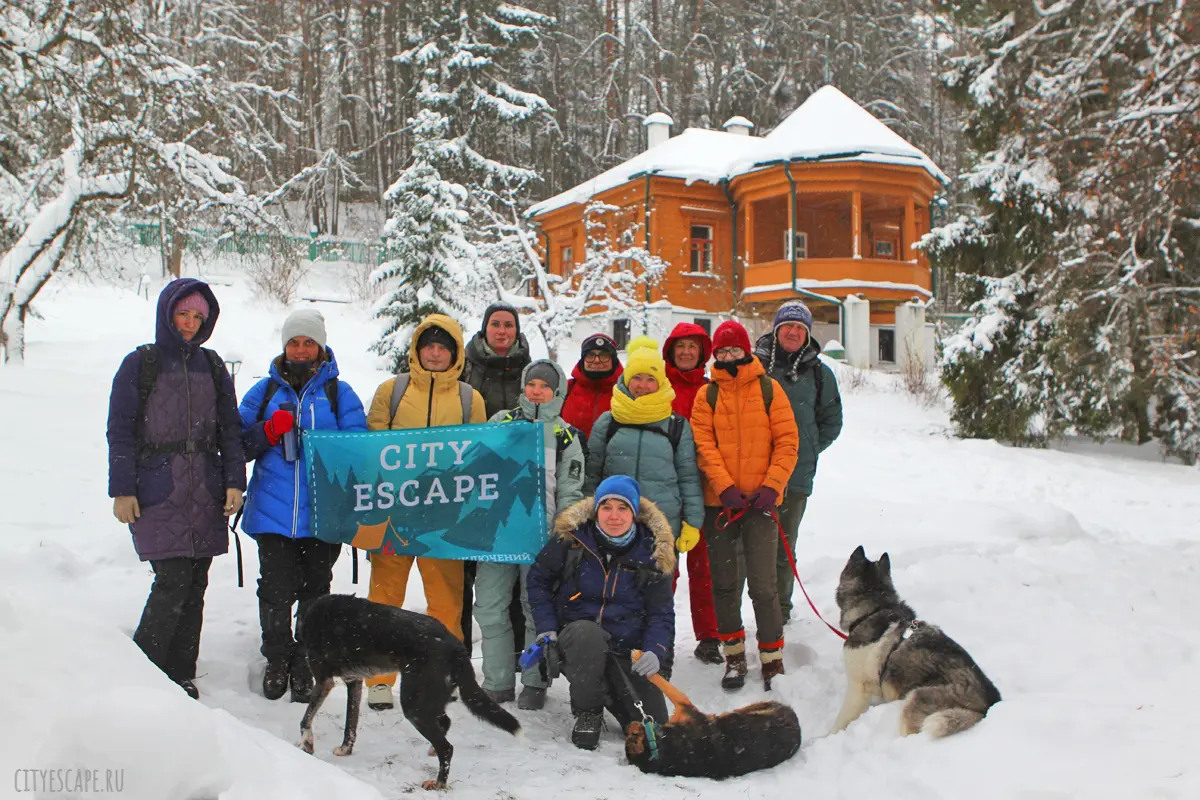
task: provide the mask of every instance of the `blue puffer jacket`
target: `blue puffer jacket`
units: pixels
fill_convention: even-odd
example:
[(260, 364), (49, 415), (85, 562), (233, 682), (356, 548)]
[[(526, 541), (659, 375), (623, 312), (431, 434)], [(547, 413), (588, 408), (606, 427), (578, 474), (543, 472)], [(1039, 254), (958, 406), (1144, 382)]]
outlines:
[(592, 518), (594, 498), (588, 497), (563, 510), (555, 521), (555, 535), (540, 552), (527, 577), (528, 596), (537, 632), (559, 631), (567, 623), (585, 619), (597, 621), (612, 637), (611, 650), (624, 656), (634, 649), (655, 653), (663, 661), (673, 644), (675, 622), (672, 583), (676, 562), (674, 539), (667, 519), (652, 502), (642, 497), (637, 522), (637, 537), (626, 552), (613, 556), (606, 571), (599, 554), (598, 532)]
[[(248, 535), (274, 534), (297, 538), (311, 537), (310, 494), (306, 479), (307, 473), (303, 448), (299, 459), (290, 463), (284, 459), (282, 443), (270, 447), (264, 431), (264, 422), (285, 402), (296, 404), (298, 426), (307, 430), (367, 431), (366, 418), (362, 402), (350, 386), (339, 379), (337, 396), (338, 416), (334, 417), (325, 388), (325, 383), (339, 374), (333, 351), (326, 347), (327, 358), (298, 394), (280, 375), (278, 358), (272, 363), (269, 376), (261, 380), (246, 393), (239, 407), (247, 459), (255, 460), (241, 526)], [(278, 386), (260, 418), (259, 408), (271, 382)]]

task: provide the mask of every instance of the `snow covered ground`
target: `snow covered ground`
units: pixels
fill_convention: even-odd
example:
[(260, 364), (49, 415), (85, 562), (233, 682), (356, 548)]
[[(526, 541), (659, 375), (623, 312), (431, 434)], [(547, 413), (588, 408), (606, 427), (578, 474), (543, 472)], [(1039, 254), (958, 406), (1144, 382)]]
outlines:
[[(825, 455), (801, 537), (801, 574), (821, 611), (835, 621), (834, 584), (847, 555), (861, 542), (872, 557), (887, 549), (898, 589), (924, 619), (939, 624), (972, 653), (1005, 697), (976, 729), (945, 741), (899, 736), (896, 705), (876, 706), (841, 735), (827, 735), (844, 693), (839, 641), (801, 605), (786, 632), (786, 672), (772, 695), (797, 709), (806, 741), (796, 758), (777, 769), (722, 783), (649, 777), (624, 763), (620, 734), (612, 729), (594, 754), (572, 748), (565, 682), (554, 686), (545, 712), (517, 712), (526, 734), (515, 740), (469, 717), (460, 705), (450, 706), (456, 750), (450, 792), (464, 798), (726, 797), (1180, 797), (1200, 797), (1200, 771), (1196, 767), (1200, 626), (1189, 614), (1200, 605), (1200, 471), (1089, 448), (1086, 453), (1025, 450), (950, 438), (943, 409), (921, 409), (880, 376), (845, 397), (845, 433)], [(191, 702), (148, 663), (130, 640), (150, 582), (106, 496), (105, 422), (111, 377), (124, 354), (152, 335), (154, 306), (131, 290), (72, 279), (51, 284), (36, 307), (45, 319), (30, 322), (27, 367), (0, 369), (0, 712), (0, 794), (32, 787), (26, 770), (70, 767), (123, 772), (123, 798), (377, 798), (409, 793), (434, 774), (435, 760), (400, 712), (365, 711), (354, 756), (338, 760), (330, 751), (339, 740), (345, 692), (336, 689), (316, 725), (317, 758), (295, 748), (302, 707), (260, 697), (255, 547), (245, 538), (247, 586), (237, 589), (234, 553), (213, 563), (199, 668), (202, 703)], [(279, 350), (278, 330), (287, 310), (252, 298), (240, 277), (206, 272), (224, 308), (211, 346), (244, 362), (237, 384), (247, 389)], [(383, 377), (367, 350), (376, 329), (361, 306), (321, 303), (344, 379), (368, 398)], [(680, 580), (677, 684), (707, 712), (725, 711), (765, 697), (755, 684), (732, 696), (718, 689), (720, 669), (695, 662), (685, 582)], [(302, 294), (336, 298), (344, 286), (326, 265)], [(345, 557), (335, 569), (335, 590), (365, 594), (366, 568), (354, 587)], [(423, 596), (414, 570), (407, 607), (423, 611)]]

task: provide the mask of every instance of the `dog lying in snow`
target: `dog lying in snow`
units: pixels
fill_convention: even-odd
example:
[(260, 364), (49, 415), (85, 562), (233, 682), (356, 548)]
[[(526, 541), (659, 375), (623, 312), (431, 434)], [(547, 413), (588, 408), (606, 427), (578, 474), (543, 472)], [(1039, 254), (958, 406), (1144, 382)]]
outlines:
[(970, 728), (985, 716), (989, 708), (1001, 700), (1000, 693), (968, 653), (938, 628), (919, 620), (912, 608), (900, 600), (892, 582), (889, 556), (885, 552), (876, 563), (868, 560), (861, 545), (851, 555), (842, 572), (836, 594), (841, 616), (841, 626), (848, 635), (843, 650), (848, 683), (845, 701), (832, 731), (841, 731), (865, 712), (872, 698), (881, 697), (886, 701), (905, 699), (900, 725), (902, 736), (925, 731), (939, 738)]

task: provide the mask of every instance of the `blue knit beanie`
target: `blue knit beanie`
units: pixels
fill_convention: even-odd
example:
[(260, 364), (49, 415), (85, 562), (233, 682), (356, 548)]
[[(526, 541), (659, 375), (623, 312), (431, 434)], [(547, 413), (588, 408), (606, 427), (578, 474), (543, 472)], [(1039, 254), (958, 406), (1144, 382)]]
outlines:
[(614, 475), (602, 481), (597, 488), (595, 494), (593, 513), (597, 511), (603, 501), (610, 498), (617, 498), (628, 504), (636, 517), (640, 506), (640, 489), (636, 480), (628, 476), (622, 475)]
[(813, 321), (811, 310), (801, 300), (790, 300), (781, 305), (777, 311), (773, 321), (772, 332), (775, 333), (782, 324), (801, 323), (810, 334)]

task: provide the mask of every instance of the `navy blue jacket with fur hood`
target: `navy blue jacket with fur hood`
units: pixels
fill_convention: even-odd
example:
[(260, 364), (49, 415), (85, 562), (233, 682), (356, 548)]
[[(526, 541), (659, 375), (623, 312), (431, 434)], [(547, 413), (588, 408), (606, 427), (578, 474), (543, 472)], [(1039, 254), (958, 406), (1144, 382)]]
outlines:
[[(537, 632), (558, 631), (569, 622), (586, 619), (597, 621), (612, 637), (611, 650), (624, 656), (634, 649), (655, 653), (662, 662), (673, 644), (675, 621), (672, 582), (676, 561), (674, 539), (669, 521), (651, 501), (641, 498), (635, 540), (624, 553), (613, 556), (606, 571), (599, 554), (598, 531), (592, 518), (595, 498), (588, 497), (566, 508), (555, 520), (555, 536), (543, 547), (527, 577), (528, 596)], [(574, 570), (568, 566), (573, 560), (578, 565)], [(576, 558), (568, 556), (574, 549)]]
[[(136, 496), (142, 515), (130, 526), (136, 551), (143, 561), (179, 557), (206, 558), (228, 552), (227, 521), (223, 512), (226, 488), (246, 489), (245, 460), (233, 381), (222, 366), (219, 393), (209, 359), (199, 347), (210, 338), (220, 312), (217, 300), (207, 284), (189, 277), (169, 282), (158, 298), (155, 343), (159, 349), (159, 374), (144, 409), (143, 429), (147, 444), (164, 444), (189, 440), (215, 442), (217, 448), (191, 453), (137, 454), (136, 441), (142, 356), (136, 350), (125, 357), (114, 379), (110, 399), (107, 435), (109, 450), (109, 496)], [(171, 311), (180, 298), (198, 291), (209, 304), (209, 314), (190, 343), (174, 326)]]

